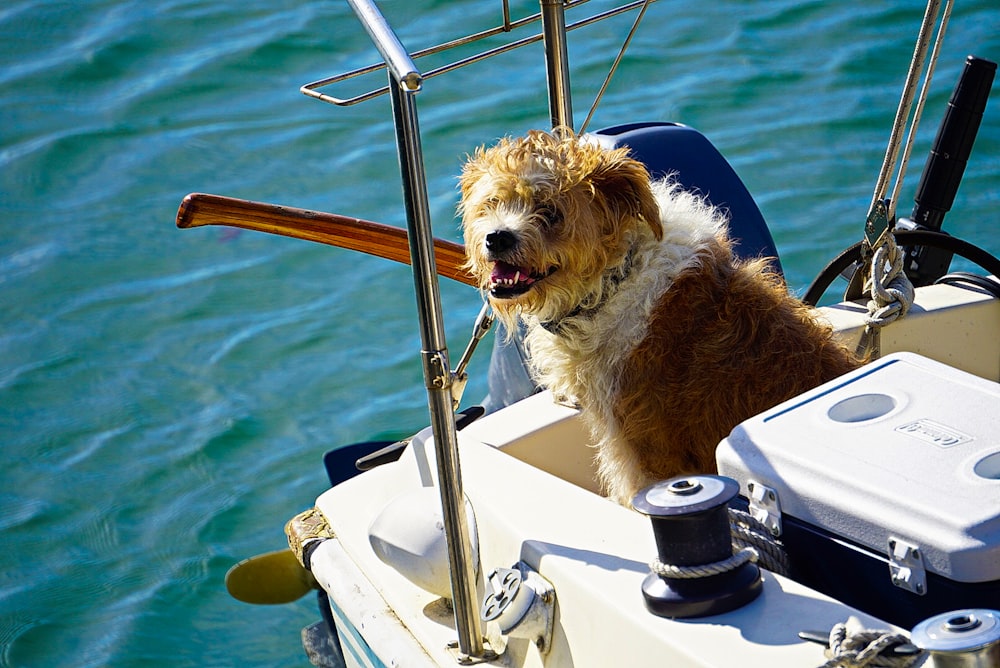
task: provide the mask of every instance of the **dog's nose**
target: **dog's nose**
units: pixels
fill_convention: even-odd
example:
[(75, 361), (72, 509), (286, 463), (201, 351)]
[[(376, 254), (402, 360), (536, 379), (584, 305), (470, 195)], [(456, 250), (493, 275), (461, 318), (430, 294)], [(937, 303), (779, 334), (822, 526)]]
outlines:
[(513, 248), (516, 244), (516, 238), (514, 234), (508, 231), (502, 230), (498, 230), (486, 234), (485, 244), (486, 248), (490, 253), (499, 254), (507, 251)]

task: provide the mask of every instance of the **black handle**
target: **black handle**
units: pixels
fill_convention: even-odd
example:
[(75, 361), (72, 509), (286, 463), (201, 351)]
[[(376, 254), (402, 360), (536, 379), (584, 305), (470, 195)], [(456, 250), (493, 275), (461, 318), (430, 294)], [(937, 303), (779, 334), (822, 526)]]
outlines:
[(936, 231), (940, 231), (944, 216), (951, 208), (959, 186), (980, 125), (997, 67), (996, 63), (970, 55), (952, 95), (926, 163), (917, 190), (911, 220), (921, 226)]

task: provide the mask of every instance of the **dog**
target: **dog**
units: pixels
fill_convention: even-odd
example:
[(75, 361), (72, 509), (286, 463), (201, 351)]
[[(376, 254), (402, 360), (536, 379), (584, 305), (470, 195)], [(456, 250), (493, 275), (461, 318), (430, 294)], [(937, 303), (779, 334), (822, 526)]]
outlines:
[(627, 507), (637, 491), (657, 481), (680, 475), (716, 472), (715, 447), (739, 422), (856, 367), (862, 362), (833, 338), (831, 327), (816, 320), (815, 311), (793, 296), (765, 257), (743, 262), (734, 256), (725, 213), (671, 179), (653, 181), (644, 165), (630, 156), (627, 148), (607, 150), (586, 137), (563, 129), (550, 132), (532, 131), (522, 138), (504, 138), (490, 148), (479, 147), (461, 169), (459, 206), (469, 270), (509, 333), (523, 320), (530, 366), (539, 383), (559, 398), (578, 404), (594, 439), (598, 480), (609, 497)]

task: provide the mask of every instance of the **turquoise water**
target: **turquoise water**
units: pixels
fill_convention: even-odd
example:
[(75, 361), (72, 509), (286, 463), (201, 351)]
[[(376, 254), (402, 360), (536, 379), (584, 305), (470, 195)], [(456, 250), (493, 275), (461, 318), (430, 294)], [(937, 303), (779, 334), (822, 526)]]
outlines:
[[(303, 666), (298, 630), (318, 617), (311, 597), (289, 606), (255, 607), (230, 600), (223, 587), (224, 572), (242, 557), (284, 547), (283, 524), (324, 490), (321, 453), (340, 444), (411, 431), (427, 422), (409, 268), (383, 260), (295, 240), (218, 228), (178, 231), (173, 223), (177, 206), (187, 192), (202, 191), (335, 212), (404, 225), (388, 103), (384, 98), (343, 110), (301, 96), (300, 84), (374, 61), (374, 51), (345, 3), (175, 0), (9, 0), (0, 9), (0, 433), (5, 461), (0, 478), (0, 666)], [(724, 1), (692, 4), (662, 0), (653, 6), (591, 128), (638, 120), (676, 120), (700, 128), (729, 156), (768, 218), (792, 288), (800, 291), (834, 253), (859, 238), (920, 18), (920, 2)], [(436, 235), (457, 240), (454, 179), (464, 154), (478, 144), (548, 122), (535, 46), (428, 82), (418, 99)], [(1000, 96), (997, 86), (947, 230), (1000, 254)], [(910, 172), (918, 173), (965, 55), (1000, 59), (1000, 5), (994, 0), (957, 3)], [(491, 2), (384, 2), (384, 11), (411, 49), (496, 23), (500, 12)], [(622, 18), (571, 35), (575, 114), (581, 122), (632, 19)], [(452, 357), (463, 348), (480, 300), (470, 287), (441, 282)], [(483, 396), (483, 356), (479, 357), (467, 397)]]

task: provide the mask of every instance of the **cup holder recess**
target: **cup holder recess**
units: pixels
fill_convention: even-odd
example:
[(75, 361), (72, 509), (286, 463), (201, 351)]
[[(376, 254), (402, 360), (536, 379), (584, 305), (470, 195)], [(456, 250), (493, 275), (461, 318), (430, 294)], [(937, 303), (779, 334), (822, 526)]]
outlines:
[(896, 400), (889, 395), (874, 393), (869, 393), (846, 398), (833, 405), (828, 411), (828, 417), (835, 422), (846, 423), (856, 423), (875, 419), (889, 414), (896, 406)]

